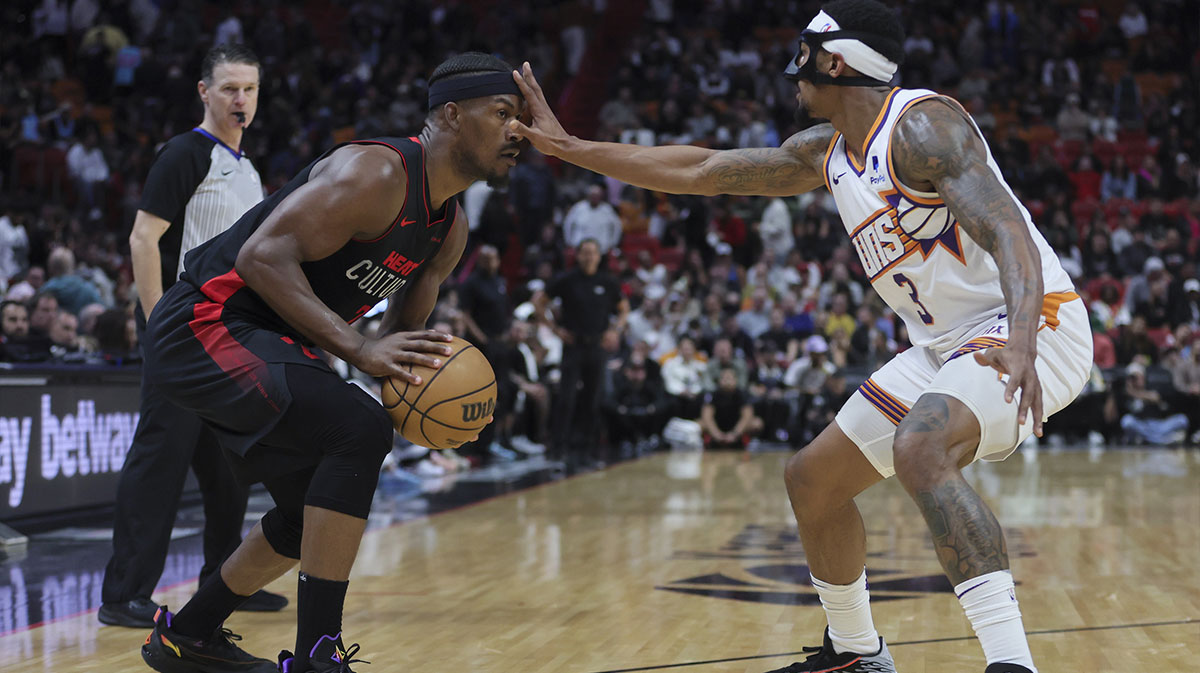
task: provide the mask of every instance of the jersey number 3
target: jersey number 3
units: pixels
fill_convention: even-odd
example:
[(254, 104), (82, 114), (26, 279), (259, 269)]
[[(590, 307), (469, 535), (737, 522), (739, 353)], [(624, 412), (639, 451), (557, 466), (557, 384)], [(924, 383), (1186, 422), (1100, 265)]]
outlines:
[(934, 324), (934, 319), (919, 299), (918, 291), (914, 283), (902, 273), (893, 274), (893, 279), (897, 285), (903, 287), (907, 285), (910, 297), (917, 307), (917, 312), (924, 324), (929, 325)]

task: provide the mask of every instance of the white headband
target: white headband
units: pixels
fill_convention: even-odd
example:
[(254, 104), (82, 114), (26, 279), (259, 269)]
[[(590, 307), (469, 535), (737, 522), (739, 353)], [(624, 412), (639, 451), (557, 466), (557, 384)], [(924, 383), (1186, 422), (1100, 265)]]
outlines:
[[(858, 39), (833, 39), (822, 42), (821, 47), (831, 53), (839, 53), (848, 65), (867, 77), (889, 83), (898, 69), (898, 65)], [(811, 21), (807, 29), (818, 33), (841, 30), (839, 24), (822, 10)]]

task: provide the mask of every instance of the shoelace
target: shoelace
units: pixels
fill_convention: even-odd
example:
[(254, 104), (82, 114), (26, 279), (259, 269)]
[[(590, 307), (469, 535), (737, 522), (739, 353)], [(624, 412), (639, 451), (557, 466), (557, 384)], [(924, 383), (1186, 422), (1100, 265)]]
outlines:
[(233, 651), (237, 653), (243, 653), (234, 642), (242, 640), (242, 636), (225, 627), (219, 627), (213, 634), (209, 641), (210, 644), (223, 646), (222, 649)]
[(331, 671), (328, 673), (353, 673), (349, 667), (350, 663), (358, 663), (369, 664), (370, 662), (366, 660), (361, 660), (352, 658), (359, 652), (360, 648), (359, 644), (355, 643), (345, 649), (345, 653), (338, 668)]
[(799, 662), (790, 665), (784, 669), (780, 669), (780, 673), (787, 673), (791, 671), (797, 671), (812, 670), (812, 664), (821, 664), (829, 659), (829, 655), (823, 646), (809, 646), (807, 647), (802, 647), (801, 653), (810, 653), (803, 663)]

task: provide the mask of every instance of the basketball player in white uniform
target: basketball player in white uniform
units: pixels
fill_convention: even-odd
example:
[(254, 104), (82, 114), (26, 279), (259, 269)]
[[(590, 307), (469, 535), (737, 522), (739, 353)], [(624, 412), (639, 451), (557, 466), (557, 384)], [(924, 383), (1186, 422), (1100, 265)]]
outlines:
[(926, 517), (939, 558), (983, 647), (989, 673), (1036, 673), (1024, 633), (1002, 531), (990, 509), (961, 476), (961, 469), (975, 460), (1003, 460), (1051, 414), (1068, 405), (1083, 388), (1093, 356), (1085, 307), (1044, 239), (1004, 181), (977, 126), (957, 102), (930, 91), (888, 87), (902, 57), (903, 32), (893, 12), (874, 0), (835, 0), (825, 5), (802, 34), (800, 49), (785, 75), (797, 83), (799, 107), (831, 122), (795, 134), (779, 148), (719, 151), (689, 146), (643, 147), (586, 141), (567, 135), (548, 107), (528, 64), (516, 76), (532, 115), (529, 126), (513, 121), (514, 128), (544, 153), (645, 188), (672, 193), (790, 195), (828, 186), (866, 273), (878, 293), (905, 322), (913, 346), (874, 373), (819, 436), (790, 459), (784, 476), (813, 579), (829, 621), (824, 641), (808, 659), (776, 672), (831, 671), (887, 673), (896, 669), (873, 625), (865, 579), (865, 531), (853, 497), (876, 482), (895, 474)]

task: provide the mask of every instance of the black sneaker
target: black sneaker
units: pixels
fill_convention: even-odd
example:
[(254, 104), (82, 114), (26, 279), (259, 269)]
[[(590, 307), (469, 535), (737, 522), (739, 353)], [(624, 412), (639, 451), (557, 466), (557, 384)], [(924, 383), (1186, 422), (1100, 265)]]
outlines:
[(289, 600), (284, 596), (262, 590), (260, 590), (253, 594), (237, 608), (238, 611), (255, 612), (276, 612), (282, 610), (289, 604)]
[(224, 628), (218, 628), (207, 640), (198, 640), (181, 635), (171, 630), (172, 615), (164, 606), (156, 613), (154, 628), (148, 636), (141, 650), (144, 661), (153, 669), (162, 673), (278, 673), (277, 667), (269, 660), (254, 657), (233, 643), (242, 637)]
[(343, 647), (340, 632), (336, 637), (322, 636), (310, 651), (308, 664), (302, 669), (295, 661), (294, 656), (290, 651), (280, 651), (278, 671), (282, 673), (354, 673), (348, 665), (352, 663), (371, 663), (364, 660), (353, 659), (360, 649), (358, 644), (353, 644), (348, 648)]
[(984, 673), (1032, 673), (1031, 670), (1019, 664), (1011, 663), (994, 663), (987, 666)]
[(149, 598), (139, 597), (129, 601), (117, 603), (103, 603), (98, 612), (98, 618), (100, 622), (107, 625), (140, 628), (152, 628), (154, 624), (154, 618), (159, 606)]
[[(798, 662), (784, 668), (774, 670), (768, 673), (814, 673), (818, 672), (867, 673), (896, 673), (895, 665), (882, 637), (879, 640), (879, 648), (874, 654), (836, 653), (826, 628), (822, 647), (804, 647), (803, 652), (813, 652), (804, 662)], [(993, 673), (990, 669), (987, 673)]]

